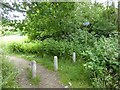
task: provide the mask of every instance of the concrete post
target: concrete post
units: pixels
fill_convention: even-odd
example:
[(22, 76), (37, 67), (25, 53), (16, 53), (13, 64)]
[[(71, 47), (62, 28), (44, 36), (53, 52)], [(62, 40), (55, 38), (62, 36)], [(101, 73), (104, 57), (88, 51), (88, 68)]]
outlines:
[(76, 62), (76, 54), (77, 53), (73, 52), (73, 62)]
[(32, 69), (32, 78), (36, 77), (36, 61), (32, 61), (31, 65)]
[(54, 70), (57, 71), (58, 69), (58, 60), (57, 56), (54, 56)]

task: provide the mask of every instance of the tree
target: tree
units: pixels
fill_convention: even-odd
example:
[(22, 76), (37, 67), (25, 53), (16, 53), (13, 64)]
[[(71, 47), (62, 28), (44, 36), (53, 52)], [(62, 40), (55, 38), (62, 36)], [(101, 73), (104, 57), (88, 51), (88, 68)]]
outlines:
[(26, 12), (26, 10), (21, 9), (20, 4), (14, 3), (12, 3), (13, 7), (8, 3), (0, 2), (0, 6), (1, 4), (2, 6), (4, 9), (5, 11), (5, 9), (9, 10), (7, 9), (11, 10), (15, 10), (19, 12)]
[(2, 21), (2, 25), (8, 25), (8, 23), (12, 23), (14, 21), (10, 20), (11, 16), (10, 13), (13, 12), (13, 13), (12, 13), (14, 17), (18, 17), (20, 16), (16, 16), (14, 13), (16, 11), (17, 12), (21, 12), (19, 13), (25, 14), (26, 11), (21, 2), (17, 1), (19, 2), (10, 2), (12, 3), (6, 2), (0, 2), (0, 6), (2, 6), (0, 8), (2, 9), (0, 9)]
[[(88, 3), (81, 4), (81, 2), (79, 6), (78, 6), (79, 8), (77, 12), (80, 19), (82, 19), (79, 21), (83, 23), (86, 22), (90, 22), (90, 24), (87, 28), (87, 30), (90, 32), (88, 33), (94, 32), (98, 35), (96, 36), (100, 36), (99, 37), (103, 35), (107, 37), (114, 31), (117, 30), (116, 18), (117, 16), (116, 11), (117, 9), (112, 6), (107, 7), (107, 8), (102, 4), (95, 2), (94, 4)], [(85, 27), (81, 26), (81, 29), (84, 30), (84, 28)]]
[[(32, 2), (26, 5), (30, 8), (29, 9), (27, 12), (27, 17), (25, 21), (23, 23), (24, 26), (21, 27), (25, 27), (23, 29), (23, 31), (28, 33), (26, 34), (32, 39), (38, 39), (43, 40), (47, 38), (51, 38), (51, 37), (55, 39), (66, 38), (70, 33), (75, 32), (77, 24), (77, 20), (75, 18), (75, 14), (76, 8), (75, 3), (69, 3), (53, 2)], [(24, 5), (26, 6), (25, 2)]]

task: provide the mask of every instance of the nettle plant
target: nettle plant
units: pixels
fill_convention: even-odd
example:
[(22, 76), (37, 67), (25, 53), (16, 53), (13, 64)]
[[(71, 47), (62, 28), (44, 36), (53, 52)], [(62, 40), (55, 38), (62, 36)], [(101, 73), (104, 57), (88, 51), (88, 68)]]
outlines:
[(119, 82), (118, 82), (120, 79), (118, 71), (119, 73), (119, 67), (120, 63), (118, 61), (118, 40), (119, 39), (115, 38), (110, 37), (110, 38), (101, 37), (99, 40), (94, 43), (94, 47), (87, 48), (87, 50), (82, 54), (85, 55), (87, 58), (88, 62), (85, 64), (84, 65), (87, 69), (91, 70), (92, 73), (91, 74), (93, 81), (93, 85), (94, 87), (103, 88), (101, 87), (107, 88), (105, 87), (110, 88), (119, 88)]

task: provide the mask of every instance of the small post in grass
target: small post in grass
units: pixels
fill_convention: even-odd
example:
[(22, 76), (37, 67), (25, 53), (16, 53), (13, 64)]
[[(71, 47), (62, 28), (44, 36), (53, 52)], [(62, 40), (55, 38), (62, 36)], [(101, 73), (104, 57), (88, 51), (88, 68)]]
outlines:
[(77, 53), (73, 52), (73, 62), (76, 62), (76, 54)]
[(32, 67), (32, 78), (35, 78), (36, 76), (36, 61), (32, 61), (31, 65)]
[(54, 70), (57, 71), (58, 69), (58, 60), (57, 56), (54, 56)]

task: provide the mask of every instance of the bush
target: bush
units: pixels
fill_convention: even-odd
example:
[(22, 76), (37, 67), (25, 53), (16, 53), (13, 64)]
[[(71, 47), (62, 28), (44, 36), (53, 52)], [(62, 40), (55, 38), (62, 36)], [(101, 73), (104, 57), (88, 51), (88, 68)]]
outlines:
[(72, 54), (70, 53), (74, 51), (72, 51), (73, 47), (73, 44), (72, 46), (70, 42), (62, 41), (56, 41), (52, 39), (46, 39), (45, 41), (44, 39), (43, 45), (44, 51), (48, 54), (60, 56), (64, 56), (67, 55), (65, 56), (70, 55)]
[(100, 19), (100, 20), (95, 22), (92, 28), (95, 33), (96, 31), (96, 35), (97, 34), (100, 36), (104, 35), (105, 37), (109, 37), (109, 36), (113, 31), (117, 30), (117, 25), (115, 25), (111, 22), (104, 19)]
[(120, 81), (119, 73), (117, 72), (119, 72), (118, 68), (119, 70), (119, 65), (120, 63), (116, 60), (118, 60), (118, 42), (117, 38), (113, 38), (111, 37), (109, 38), (101, 37), (99, 40), (94, 43), (94, 47), (87, 48), (87, 50), (83, 53), (81, 54), (86, 57), (87, 63), (85, 65), (86, 68), (91, 71), (91, 75), (93, 80), (93, 83), (94, 87), (101, 88), (120, 88), (119, 85), (120, 87), (119, 79)]
[(60, 56), (65, 55), (63, 56), (67, 55), (71, 55), (71, 52), (73, 52), (72, 49), (73, 51), (73, 46), (70, 42), (60, 41), (56, 41), (52, 39), (47, 39), (43, 41), (35, 41), (23, 43), (19, 43), (15, 42), (10, 43), (10, 45), (8, 47), (9, 51), (15, 52), (19, 53), (17, 52), (25, 53), (40, 54), (43, 56), (43, 54), (54, 55)]
[(14, 52), (23, 52), (23, 50), (21, 46), (22, 46), (22, 43), (12, 42), (10, 43), (9, 43), (8, 47), (9, 51)]

